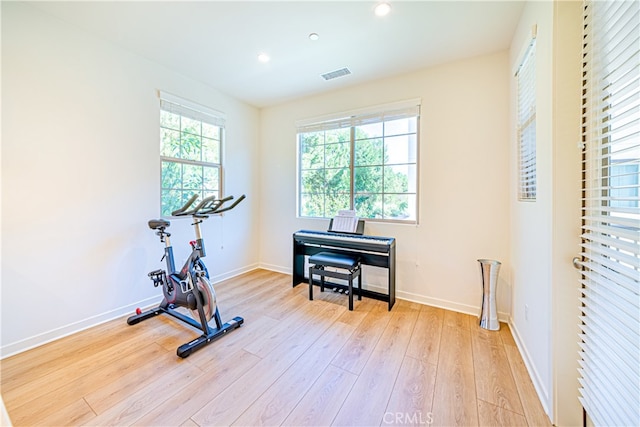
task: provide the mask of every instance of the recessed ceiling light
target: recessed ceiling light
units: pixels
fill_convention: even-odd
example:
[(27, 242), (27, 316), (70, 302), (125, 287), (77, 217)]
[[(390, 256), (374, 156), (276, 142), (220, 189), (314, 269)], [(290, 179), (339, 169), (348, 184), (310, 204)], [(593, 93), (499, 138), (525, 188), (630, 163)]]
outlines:
[(319, 35), (316, 33), (310, 33), (308, 37), (310, 40), (315, 41), (319, 39)]
[(391, 6), (387, 3), (385, 2), (381, 2), (375, 7), (374, 12), (377, 16), (383, 16), (387, 15), (390, 11), (391, 10)]
[(260, 53), (258, 56), (258, 60), (263, 63), (269, 62), (270, 61), (270, 57), (265, 53)]

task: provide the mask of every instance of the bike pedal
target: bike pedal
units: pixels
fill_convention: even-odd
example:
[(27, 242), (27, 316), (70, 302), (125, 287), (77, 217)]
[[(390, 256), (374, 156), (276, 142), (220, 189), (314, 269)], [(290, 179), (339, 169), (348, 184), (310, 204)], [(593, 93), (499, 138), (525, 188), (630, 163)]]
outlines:
[(157, 287), (164, 283), (166, 275), (164, 270), (159, 269), (148, 273), (149, 278), (153, 281), (154, 288), (155, 287)]

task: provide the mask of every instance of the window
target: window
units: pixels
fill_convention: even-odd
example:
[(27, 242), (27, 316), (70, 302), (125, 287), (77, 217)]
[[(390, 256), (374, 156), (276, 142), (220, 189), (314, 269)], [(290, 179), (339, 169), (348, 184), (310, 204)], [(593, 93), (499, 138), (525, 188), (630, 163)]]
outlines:
[(171, 216), (172, 212), (181, 207), (193, 194), (197, 194), (202, 198), (212, 195), (219, 196), (222, 192), (221, 186), (222, 168), (221, 158), (224, 129), (224, 118), (222, 114), (172, 95), (160, 92), (160, 151), (161, 173), (161, 216)]
[(535, 38), (533, 38), (526, 51), (516, 74), (517, 82), (517, 127), (519, 170), (519, 189), (518, 194), (519, 200), (536, 201), (536, 100), (535, 93), (536, 89), (535, 70)]
[(583, 193), (581, 285), (581, 323), (579, 364), (580, 402), (595, 425), (640, 425), (640, 296), (640, 62), (639, 1), (585, 1), (583, 19), (583, 137)]
[(611, 206), (618, 208), (638, 208), (640, 199), (639, 189), (640, 187), (640, 163), (638, 159), (628, 158), (623, 154), (620, 158), (612, 158), (610, 169), (608, 173), (610, 188), (609, 193)]
[(386, 108), (382, 107), (369, 111), (340, 114), (325, 120), (312, 120), (298, 124), (298, 216), (303, 217), (332, 218), (341, 209), (354, 209), (361, 218), (417, 222), (418, 139), (419, 105), (414, 101), (405, 105), (395, 104)]

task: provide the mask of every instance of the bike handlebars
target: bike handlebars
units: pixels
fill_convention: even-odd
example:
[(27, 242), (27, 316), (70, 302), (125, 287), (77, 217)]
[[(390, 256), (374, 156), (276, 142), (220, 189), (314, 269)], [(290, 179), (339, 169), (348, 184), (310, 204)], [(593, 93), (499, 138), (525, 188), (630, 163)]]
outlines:
[(205, 198), (193, 209), (189, 210), (189, 207), (194, 203), (198, 196), (197, 194), (191, 197), (180, 209), (172, 212), (172, 216), (187, 216), (187, 215), (199, 217), (207, 217), (208, 215), (221, 213), (235, 208), (240, 202), (246, 198), (244, 194), (239, 197), (234, 203), (227, 207), (223, 207), (224, 204), (229, 201), (235, 198), (232, 196), (228, 196), (222, 199), (216, 199), (215, 196), (210, 196)]
[[(243, 194), (233, 203), (229, 206), (222, 209), (218, 209), (214, 212), (211, 213), (221, 213), (232, 209), (236, 207), (240, 202), (246, 198), (247, 197)], [(233, 199), (233, 196), (226, 198), (230, 200)], [(226, 199), (221, 199), (224, 200)]]
[(182, 207), (176, 210), (171, 213), (172, 216), (177, 216), (184, 215), (184, 213), (193, 202), (198, 198), (198, 194), (194, 194)]

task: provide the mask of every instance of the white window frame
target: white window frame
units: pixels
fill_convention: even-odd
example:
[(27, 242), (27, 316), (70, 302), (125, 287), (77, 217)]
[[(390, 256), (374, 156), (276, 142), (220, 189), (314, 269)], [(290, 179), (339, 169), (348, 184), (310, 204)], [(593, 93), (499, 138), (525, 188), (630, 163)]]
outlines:
[[(162, 217), (170, 217), (172, 211), (178, 208), (194, 194), (198, 194), (200, 199), (213, 195), (220, 198), (223, 193), (223, 157), (224, 135), (226, 119), (225, 114), (194, 102), (163, 91), (157, 91), (160, 102), (160, 118), (165, 111), (179, 116), (179, 128), (164, 127), (160, 119), (160, 209)], [(164, 148), (163, 138), (170, 133), (178, 133), (180, 138), (179, 151), (176, 155), (169, 155)], [(199, 154), (183, 155), (182, 137), (190, 137), (200, 141)], [(197, 171), (200, 170), (200, 184), (189, 187), (185, 186), (185, 171)], [(199, 131), (188, 133), (182, 128), (183, 118), (200, 123)], [(165, 167), (172, 166), (180, 169), (179, 185), (177, 180), (169, 180), (165, 174)], [(165, 206), (165, 201), (170, 195), (174, 197), (174, 206)], [(213, 136), (205, 134), (205, 127), (210, 130), (215, 127), (217, 131)], [(202, 141), (208, 141), (210, 145), (206, 145)], [(213, 180), (214, 184), (209, 183)]]
[[(323, 215), (317, 216), (304, 215), (302, 211), (303, 183), (302, 185), (303, 163), (301, 150), (302, 142), (301, 136), (310, 133), (344, 129), (350, 133), (348, 140), (349, 149), (349, 173), (348, 205), (338, 207), (335, 209), (356, 209), (356, 197), (367, 197), (368, 193), (357, 193), (354, 187), (356, 180), (355, 174), (359, 166), (355, 164), (355, 144), (364, 140), (357, 137), (355, 130), (357, 126), (381, 123), (384, 129), (386, 122), (406, 118), (415, 118), (415, 129), (397, 136), (415, 136), (415, 159), (408, 158), (407, 162), (397, 163), (397, 167), (406, 167), (411, 178), (408, 184), (409, 190), (402, 193), (386, 192), (383, 185), (380, 192), (370, 193), (383, 199), (386, 196), (391, 197), (395, 195), (406, 196), (410, 214), (408, 218), (386, 217), (361, 217), (367, 221), (384, 222), (394, 222), (412, 224), (417, 224), (419, 216), (419, 193), (418, 186), (419, 182), (420, 114), (420, 99), (403, 101), (323, 116), (296, 122), (297, 132), (297, 214), (297, 218), (332, 218), (337, 212), (330, 212), (326, 206)], [(370, 167), (389, 168), (396, 164), (384, 163), (377, 165), (365, 165)], [(383, 135), (380, 140), (391, 139), (394, 135)], [(331, 168), (319, 168), (327, 170)]]
[(515, 74), (517, 89), (517, 115), (516, 122), (518, 149), (518, 201), (537, 201), (537, 192), (536, 113), (536, 27), (534, 26), (531, 39), (525, 48)]

